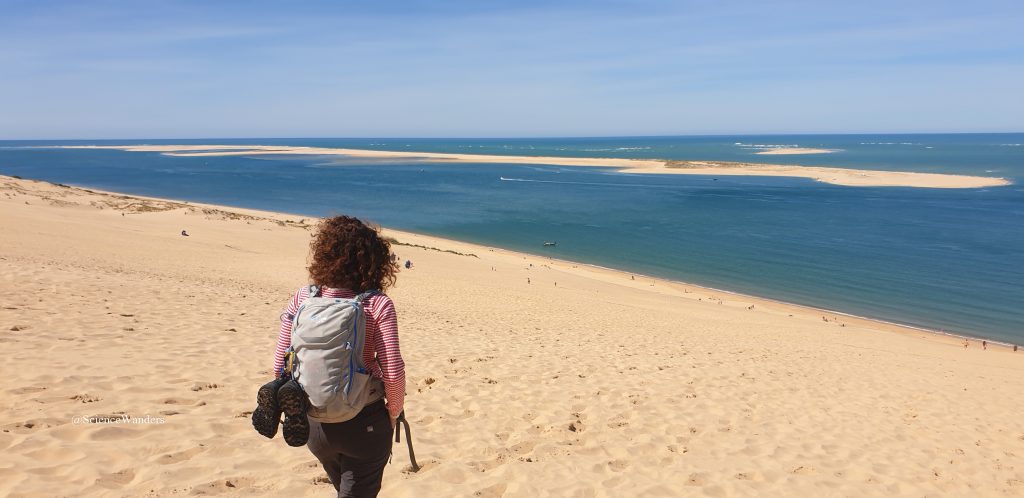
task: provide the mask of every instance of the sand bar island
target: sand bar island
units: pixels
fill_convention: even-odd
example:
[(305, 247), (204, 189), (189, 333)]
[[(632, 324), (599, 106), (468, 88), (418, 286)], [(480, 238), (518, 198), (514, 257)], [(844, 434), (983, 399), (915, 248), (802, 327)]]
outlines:
[(678, 174), (720, 176), (762, 176), (806, 178), (835, 185), (869, 187), (978, 188), (1010, 185), (1005, 178), (933, 173), (869, 170), (814, 166), (781, 165), (720, 161), (695, 161), (605, 158), (576, 158), (566, 157), (463, 154), (290, 146), (254, 145), (150, 145), (90, 146), (65, 146), (61, 148), (90, 149), (111, 149), (135, 152), (159, 152), (167, 155), (189, 157), (215, 156), (274, 155), (338, 155), (354, 157), (392, 159), (412, 159), (443, 162), (514, 164), (529, 164), (617, 168), (620, 172), (638, 174)]

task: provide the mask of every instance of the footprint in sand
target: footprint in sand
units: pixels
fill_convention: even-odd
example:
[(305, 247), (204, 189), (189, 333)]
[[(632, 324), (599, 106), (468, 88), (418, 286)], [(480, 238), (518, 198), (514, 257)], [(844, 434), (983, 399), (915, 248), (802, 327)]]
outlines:
[(69, 399), (83, 403), (91, 403), (101, 401), (101, 398), (89, 395), (88, 393), (83, 393), (81, 394), (77, 394), (73, 396), (69, 397)]
[(200, 391), (216, 389), (220, 387), (217, 383), (195, 383), (191, 388), (192, 391)]
[(49, 418), (44, 419), (35, 419), (8, 425), (3, 427), (4, 432), (9, 432), (17, 434), (24, 434), (33, 432), (42, 429), (46, 429), (67, 424), (67, 421), (63, 421), (59, 419)]
[(536, 446), (536, 443), (532, 441), (523, 441), (509, 447), (509, 449), (514, 455), (521, 456), (525, 456), (529, 453), (533, 451)]
[(10, 391), (13, 394), (18, 395), (25, 394), (29, 394), (43, 391), (47, 389), (47, 387), (37, 386), (30, 386), (24, 387), (14, 389)]
[(500, 483), (475, 491), (472, 496), (482, 498), (498, 498), (503, 497), (508, 484)]
[(205, 406), (206, 404), (204, 401), (188, 399), (178, 398), (166, 398), (160, 401), (163, 404), (178, 405), (187, 406)]
[(154, 459), (155, 463), (162, 465), (169, 465), (189, 460), (202, 452), (206, 451), (206, 447), (196, 447), (191, 449), (170, 453), (163, 454)]
[(191, 493), (192, 495), (235, 493), (241, 488), (250, 488), (255, 480), (251, 478), (239, 477), (233, 477), (215, 481), (194, 487)]
[(504, 453), (499, 453), (496, 458), (489, 460), (483, 460), (469, 463), (469, 466), (480, 472), (486, 472), (496, 468), (506, 461), (508, 460), (508, 455)]
[(621, 472), (625, 470), (629, 465), (628, 461), (619, 459), (621, 460), (613, 460), (608, 462), (608, 468), (614, 472)]
[(105, 474), (98, 478), (95, 482), (96, 485), (110, 489), (120, 488), (131, 482), (135, 477), (135, 472), (131, 469), (124, 469), (115, 473)]
[(316, 460), (312, 460), (292, 467), (293, 472), (305, 472), (311, 469), (315, 469), (320, 468), (320, 464)]
[(799, 466), (790, 471), (794, 474), (806, 475), (811, 474), (815, 472), (815, 468), (808, 466)]

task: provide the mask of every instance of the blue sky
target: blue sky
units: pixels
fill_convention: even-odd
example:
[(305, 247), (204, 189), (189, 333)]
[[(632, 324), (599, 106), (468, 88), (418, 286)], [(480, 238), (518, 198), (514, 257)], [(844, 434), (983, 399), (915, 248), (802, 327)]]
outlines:
[(61, 2), (0, 0), (0, 139), (75, 138), (615, 136), (695, 134), (1024, 131), (1024, 1), (735, 1), (549, 2), (521, 1), (305, 2), (119, 1)]

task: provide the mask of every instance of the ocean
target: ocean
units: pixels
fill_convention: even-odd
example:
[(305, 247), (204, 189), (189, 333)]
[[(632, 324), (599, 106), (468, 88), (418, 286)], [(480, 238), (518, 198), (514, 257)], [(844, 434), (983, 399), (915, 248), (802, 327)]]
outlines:
[[(390, 227), (597, 265), (946, 332), (1024, 345), (1024, 134), (955, 134), (951, 135), (817, 135), (512, 139), (253, 139), (61, 141), (0, 141), (0, 173), (112, 191), (317, 216), (348, 213)], [(696, 159), (1002, 176), (1013, 185), (978, 189), (932, 189), (885, 187), (846, 187), (793, 178), (621, 174), (608, 169), (535, 165), (451, 163), (348, 158), (340, 156), (286, 156), (172, 157), (157, 153), (49, 148), (61, 145), (125, 145), (138, 144), (244, 144), (338, 147), (384, 150), (549, 156)], [(835, 153), (810, 155), (756, 155), (760, 151), (780, 146), (835, 149)], [(543, 247), (543, 241), (558, 241), (555, 247)]]

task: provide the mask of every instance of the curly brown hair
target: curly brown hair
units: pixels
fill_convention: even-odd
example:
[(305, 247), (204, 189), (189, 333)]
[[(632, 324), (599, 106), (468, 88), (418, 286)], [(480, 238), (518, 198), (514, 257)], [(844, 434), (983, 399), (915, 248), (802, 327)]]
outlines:
[(368, 225), (356, 218), (345, 216), (337, 216), (321, 220), (311, 244), (311, 263), (308, 269), (312, 283), (322, 286), (349, 289), (357, 293), (372, 290), (386, 291), (390, 287), (394, 285), (399, 267), (393, 259), (389, 242), (379, 234), (377, 227)]

